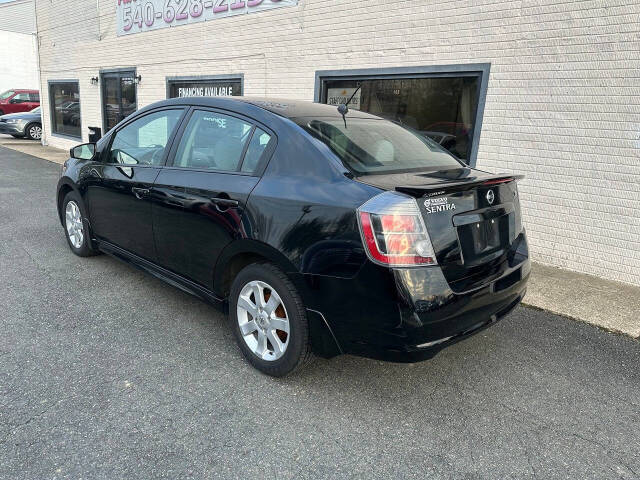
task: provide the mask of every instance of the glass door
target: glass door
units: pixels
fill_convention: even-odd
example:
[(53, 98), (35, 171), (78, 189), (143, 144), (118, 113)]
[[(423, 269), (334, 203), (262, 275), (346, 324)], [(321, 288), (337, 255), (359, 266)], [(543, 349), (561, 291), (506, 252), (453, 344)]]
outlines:
[(109, 130), (126, 117), (136, 111), (137, 107), (135, 76), (135, 71), (121, 71), (117, 72), (102, 73), (103, 122), (105, 132)]

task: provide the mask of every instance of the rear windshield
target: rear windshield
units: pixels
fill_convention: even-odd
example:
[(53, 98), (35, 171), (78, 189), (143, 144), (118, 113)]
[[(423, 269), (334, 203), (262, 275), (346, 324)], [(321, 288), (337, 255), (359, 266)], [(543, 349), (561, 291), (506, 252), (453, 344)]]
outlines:
[(14, 94), (14, 91), (12, 90), (8, 90), (10, 91), (6, 91), (1, 94), (0, 95), (0, 99), (4, 100), (10, 97)]
[(313, 136), (327, 145), (342, 161), (348, 169), (359, 175), (386, 173), (399, 173), (409, 171), (459, 168), (461, 163), (428, 136), (390, 121), (379, 119), (350, 118), (347, 114), (346, 125), (342, 118), (326, 118), (298, 119), (301, 126)]

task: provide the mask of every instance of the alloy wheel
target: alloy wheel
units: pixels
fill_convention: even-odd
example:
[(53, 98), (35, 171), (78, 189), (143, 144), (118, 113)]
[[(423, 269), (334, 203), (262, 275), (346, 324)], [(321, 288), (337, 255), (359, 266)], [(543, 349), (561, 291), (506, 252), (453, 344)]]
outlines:
[(286, 309), (280, 295), (267, 283), (260, 281), (251, 281), (243, 287), (238, 298), (237, 307), (237, 319), (243, 339), (251, 351), (259, 358), (266, 361), (275, 361), (282, 357), (285, 353), (289, 344), (290, 324)]
[(37, 140), (41, 139), (42, 133), (42, 127), (38, 125), (34, 125), (29, 128), (29, 136), (34, 139)]
[(65, 211), (65, 223), (68, 236), (70, 241), (74, 248), (78, 249), (82, 246), (84, 238), (84, 229), (80, 210), (77, 204), (73, 200), (68, 202)]

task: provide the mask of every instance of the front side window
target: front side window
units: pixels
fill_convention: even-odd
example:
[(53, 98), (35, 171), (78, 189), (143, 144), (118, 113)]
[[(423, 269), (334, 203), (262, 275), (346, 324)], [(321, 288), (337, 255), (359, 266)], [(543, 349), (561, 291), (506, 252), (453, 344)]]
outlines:
[(300, 125), (313, 136), (327, 145), (342, 161), (347, 168), (360, 175), (383, 173), (397, 173), (415, 170), (429, 170), (461, 168), (461, 163), (434, 141), (416, 131), (387, 120), (379, 119), (349, 118), (347, 113), (346, 126), (342, 118), (329, 117), (325, 118), (297, 119)]
[(180, 167), (224, 171), (238, 171), (245, 147), (251, 134), (253, 125), (234, 117), (214, 112), (198, 110), (194, 112), (184, 132), (174, 160), (174, 166)]
[(52, 129), (53, 133), (71, 136), (81, 138), (81, 114), (80, 107), (79, 86), (78, 82), (61, 82), (50, 84), (50, 93), (52, 124)]
[(166, 146), (183, 112), (183, 108), (155, 112), (144, 116), (127, 125), (116, 133), (109, 154), (108, 163), (117, 163), (129, 165), (161, 165)]
[(0, 95), (0, 100), (5, 100), (9, 98), (14, 95), (15, 92), (13, 90), (10, 90), (6, 91), (1, 94)]

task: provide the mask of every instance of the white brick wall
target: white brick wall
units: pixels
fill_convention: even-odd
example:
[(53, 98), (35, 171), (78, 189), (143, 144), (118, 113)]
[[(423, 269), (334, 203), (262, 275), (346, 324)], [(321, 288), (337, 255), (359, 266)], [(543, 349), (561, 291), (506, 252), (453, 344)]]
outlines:
[[(303, 0), (295, 7), (121, 37), (115, 36), (115, 0), (100, 0), (99, 13), (94, 1), (37, 0), (38, 24), (40, 33), (43, 103), (47, 110), (46, 80), (79, 78), (84, 139), (89, 125), (101, 125), (99, 88), (89, 82), (102, 68), (135, 67), (143, 79), (137, 90), (139, 107), (165, 98), (165, 76), (244, 73), (246, 95), (284, 96), (313, 100), (315, 70), (478, 63), (492, 63), (478, 158), (479, 168), (527, 174), (520, 190), (532, 252), (536, 261), (640, 285), (640, 2), (616, 0), (509, 0)], [(51, 136), (45, 111), (46, 142), (66, 148), (75, 143)]]

